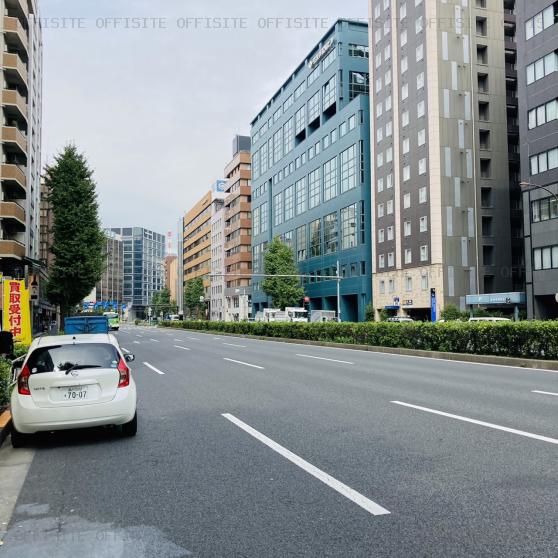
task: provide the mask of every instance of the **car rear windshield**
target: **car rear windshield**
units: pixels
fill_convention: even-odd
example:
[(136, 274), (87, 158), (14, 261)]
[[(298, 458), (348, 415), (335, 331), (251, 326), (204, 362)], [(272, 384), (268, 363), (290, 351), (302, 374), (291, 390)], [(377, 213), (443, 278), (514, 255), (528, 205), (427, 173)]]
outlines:
[(27, 364), (32, 374), (67, 370), (73, 367), (88, 368), (117, 368), (118, 362), (120, 358), (116, 349), (113, 345), (100, 343), (84, 343), (82, 344), (68, 344), (38, 348), (29, 357)]

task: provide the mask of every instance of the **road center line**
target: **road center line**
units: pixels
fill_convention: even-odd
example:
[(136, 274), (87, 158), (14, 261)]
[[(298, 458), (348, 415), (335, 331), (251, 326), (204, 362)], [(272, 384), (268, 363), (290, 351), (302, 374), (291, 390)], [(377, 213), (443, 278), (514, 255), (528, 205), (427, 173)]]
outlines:
[(247, 363), (241, 361), (235, 360), (228, 358), (224, 358), (225, 361), (227, 361), (238, 364), (254, 368), (264, 370), (264, 367), (259, 366)]
[(165, 373), (159, 370), (147, 362), (142, 363), (147, 367), (154, 371), (155, 372), (160, 375), (165, 375)]
[(182, 346), (174, 345), (175, 348), (181, 349), (186, 351), (190, 351), (192, 349), (188, 348)]
[(338, 360), (328, 358), (312, 356), (308, 355), (300, 354), (295, 355), (299, 357), (300, 357), (313, 359), (327, 361), (338, 363), (353, 365), (355, 364), (353, 362)]
[(246, 346), (242, 345), (227, 343), (223, 343), (223, 345), (233, 347), (242, 348), (246, 348)]
[(554, 396), (558, 397), (558, 393), (543, 391), (537, 390), (533, 390), (532, 393)]
[(240, 420), (233, 415), (229, 414), (223, 414), (222, 416), (270, 448), (305, 471), (364, 509), (373, 515), (385, 515), (390, 514), (390, 512), (353, 489), (329, 475), (277, 443)]
[(465, 417), (444, 412), (428, 408), (397, 401), (391, 401), (391, 403), (402, 406), (442, 416), (449, 418), (498, 430), (542, 441), (549, 443), (558, 445), (558, 439), (548, 437), (519, 430), (482, 421)]

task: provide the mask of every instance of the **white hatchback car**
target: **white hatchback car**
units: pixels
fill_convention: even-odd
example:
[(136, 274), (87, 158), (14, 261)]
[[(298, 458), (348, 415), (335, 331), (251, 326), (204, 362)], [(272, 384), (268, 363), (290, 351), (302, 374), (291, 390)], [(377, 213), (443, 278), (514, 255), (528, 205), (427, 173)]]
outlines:
[(137, 433), (136, 386), (127, 363), (134, 360), (133, 354), (123, 354), (115, 337), (109, 334), (50, 336), (38, 338), (33, 342), (17, 376), (17, 385), (11, 394), (12, 432), (12, 446), (17, 447), (24, 445), (27, 435), (39, 432), (112, 425), (118, 426), (125, 436), (133, 436)]

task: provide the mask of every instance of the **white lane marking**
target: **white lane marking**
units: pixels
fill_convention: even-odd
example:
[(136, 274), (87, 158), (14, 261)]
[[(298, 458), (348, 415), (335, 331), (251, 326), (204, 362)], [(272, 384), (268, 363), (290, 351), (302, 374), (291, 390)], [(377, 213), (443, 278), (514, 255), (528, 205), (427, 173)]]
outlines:
[(355, 364), (353, 362), (338, 360), (328, 358), (312, 356), (308, 355), (300, 354), (295, 355), (299, 357), (300, 357), (313, 359), (327, 361), (338, 363), (353, 365)]
[(246, 346), (245, 345), (241, 345), (228, 343), (223, 343), (223, 345), (233, 347), (242, 348), (246, 348)]
[(373, 515), (386, 515), (391, 513), (389, 511), (366, 497), (303, 459), (240, 420), (231, 414), (223, 414), (222, 416), (258, 440), (276, 452), (325, 484), (347, 498)]
[(150, 341), (158, 343), (161, 341), (151, 338)]
[(129, 354), (130, 352), (129, 350), (123, 347), (122, 346), (122, 351)]
[(142, 335), (136, 334), (136, 337), (140, 337), (140, 338), (144, 336)]
[(234, 363), (243, 365), (254, 368), (263, 370), (265, 368), (263, 367), (247, 363), (241, 361), (235, 360), (228, 358), (224, 358), (225, 361), (228, 361)]
[(192, 349), (188, 348), (182, 346), (174, 345), (175, 348), (181, 349), (186, 351), (190, 351)]
[(165, 375), (165, 373), (159, 370), (147, 362), (142, 363), (147, 367), (154, 371), (155, 372), (160, 375)]
[(183, 340), (184, 339), (179, 339), (175, 338), (174, 341), (177, 342), (182, 342)]
[(140, 344), (140, 342), (139, 341), (135, 341), (132, 343), (136, 344)]
[(187, 337), (187, 339), (192, 340), (198, 341), (201, 339), (192, 337)]
[(510, 433), (558, 445), (558, 439), (548, 437), (519, 430), (482, 421), (465, 417), (444, 412), (420, 406), (410, 404), (398, 401), (391, 401), (391, 403), (402, 406), (442, 416), (449, 418), (482, 426)]
[(532, 393), (554, 396), (558, 397), (558, 393), (543, 391), (537, 390), (533, 390)]

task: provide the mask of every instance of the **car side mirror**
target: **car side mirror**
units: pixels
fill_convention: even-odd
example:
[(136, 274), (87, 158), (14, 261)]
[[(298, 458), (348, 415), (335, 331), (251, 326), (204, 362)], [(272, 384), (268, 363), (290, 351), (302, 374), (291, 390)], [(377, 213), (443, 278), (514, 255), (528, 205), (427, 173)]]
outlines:
[(135, 361), (135, 355), (131, 354), (126, 354), (125, 357), (124, 356), (126, 362), (131, 362)]

